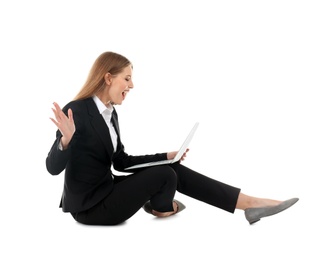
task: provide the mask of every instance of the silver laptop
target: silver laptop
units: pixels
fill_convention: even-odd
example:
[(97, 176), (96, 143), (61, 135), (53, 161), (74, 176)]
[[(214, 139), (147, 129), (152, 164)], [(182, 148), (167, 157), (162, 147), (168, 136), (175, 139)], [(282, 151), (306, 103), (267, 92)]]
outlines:
[(178, 152), (174, 158), (169, 160), (165, 160), (152, 162), (140, 164), (138, 164), (124, 169), (126, 170), (138, 168), (147, 167), (151, 166), (167, 164), (171, 164), (180, 160), (183, 155), (188, 147), (199, 124), (200, 123), (196, 122), (183, 143)]

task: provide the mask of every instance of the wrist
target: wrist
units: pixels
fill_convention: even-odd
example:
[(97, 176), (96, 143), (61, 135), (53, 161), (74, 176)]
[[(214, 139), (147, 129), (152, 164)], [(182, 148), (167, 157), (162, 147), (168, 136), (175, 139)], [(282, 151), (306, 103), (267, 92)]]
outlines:
[(67, 148), (69, 143), (63, 136), (60, 140), (59, 145), (59, 149), (62, 150), (68, 149)]

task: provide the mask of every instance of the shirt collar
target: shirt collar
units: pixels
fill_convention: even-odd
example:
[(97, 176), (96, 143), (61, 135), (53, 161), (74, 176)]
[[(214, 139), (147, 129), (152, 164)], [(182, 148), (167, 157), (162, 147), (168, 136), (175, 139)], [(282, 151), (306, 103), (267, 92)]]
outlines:
[(104, 114), (102, 113), (109, 115), (110, 117), (113, 111), (113, 107), (109, 102), (108, 107), (95, 95), (94, 94), (93, 99), (98, 109), (100, 114)]

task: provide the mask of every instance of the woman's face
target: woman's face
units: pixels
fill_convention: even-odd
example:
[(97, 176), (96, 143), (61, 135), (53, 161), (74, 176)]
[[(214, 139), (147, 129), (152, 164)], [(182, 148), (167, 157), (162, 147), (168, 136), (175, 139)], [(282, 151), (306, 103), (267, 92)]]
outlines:
[(130, 89), (134, 88), (133, 87), (132, 76), (132, 69), (131, 65), (129, 65), (120, 73), (116, 75), (114, 75), (108, 74), (109, 82), (108, 80), (107, 95), (107, 100), (110, 100), (111, 103), (121, 105)]

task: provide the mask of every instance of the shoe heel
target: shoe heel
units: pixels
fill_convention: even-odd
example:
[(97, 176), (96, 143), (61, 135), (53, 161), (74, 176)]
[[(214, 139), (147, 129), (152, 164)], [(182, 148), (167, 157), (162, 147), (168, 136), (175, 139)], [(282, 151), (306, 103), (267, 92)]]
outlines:
[(260, 217), (259, 219), (251, 220), (249, 220), (249, 224), (251, 225), (259, 221), (260, 221)]

